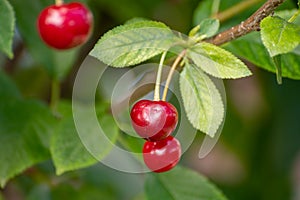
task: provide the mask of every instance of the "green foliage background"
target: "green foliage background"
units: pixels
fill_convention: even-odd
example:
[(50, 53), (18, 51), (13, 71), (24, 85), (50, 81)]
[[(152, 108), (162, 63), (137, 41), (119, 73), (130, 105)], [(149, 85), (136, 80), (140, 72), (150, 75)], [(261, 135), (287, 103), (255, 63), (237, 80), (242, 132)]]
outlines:
[[(112, 28), (134, 17), (143, 17), (161, 21), (173, 29), (185, 33), (197, 24), (198, 20), (209, 16), (212, 1), (180, 0), (85, 0), (94, 13), (95, 19), (94, 33), (90, 41), (80, 49), (64, 52), (57, 52), (46, 47), (38, 37), (34, 24), (39, 11), (44, 7), (53, 3), (49, 0), (9, 0), (0, 2), (0, 6), (7, 6), (6, 1), (14, 8), (16, 20), (16, 35), (14, 41), (14, 57), (11, 61), (5, 54), (0, 54), (0, 154), (1, 166), (5, 173), (1, 177), (11, 178), (15, 169), (23, 170), (35, 163), (40, 162), (12, 180), (1, 190), (0, 199), (28, 199), (147, 199), (157, 199), (162, 196), (166, 199), (184, 199), (177, 193), (182, 187), (195, 188), (189, 195), (202, 191), (193, 179), (195, 173), (178, 168), (171, 173), (160, 176), (154, 175), (143, 176), (121, 173), (98, 164), (91, 167), (56, 176), (54, 166), (62, 160), (50, 161), (50, 153), (60, 153), (46, 138), (55, 122), (46, 105), (49, 100), (50, 81), (53, 77), (62, 80), (62, 97), (70, 100), (74, 75), (79, 66), (100, 36)], [(262, 69), (275, 72), (274, 66), (259, 38), (259, 33), (252, 33), (223, 47), (246, 60), (254, 75), (245, 79), (225, 81), (227, 96), (227, 106), (225, 126), (219, 142), (211, 154), (205, 160), (199, 160), (197, 156), (203, 135), (199, 134), (191, 147), (183, 156), (181, 164), (200, 172), (213, 181), (230, 200), (274, 200), (291, 199), (299, 192), (300, 150), (300, 82), (293, 79), (300, 79), (299, 67), (299, 48), (288, 54), (283, 59), (286, 66), (283, 70), (283, 77), (290, 77), (291, 79), (283, 78), (283, 85), (277, 85), (275, 75)], [(69, 104), (65, 102), (60, 107), (68, 118), (61, 122), (55, 134), (57, 140), (61, 141), (73, 135), (69, 135), (61, 139), (59, 133), (74, 128), (70, 119)], [(258, 4), (221, 24), (221, 31), (245, 19), (264, 2), (260, 0)], [(0, 34), (12, 34), (8, 31), (4, 31), (3, 27), (12, 31), (13, 16), (10, 12), (4, 15), (0, 12)], [(41, 146), (25, 145), (24, 154), (16, 155), (15, 147), (25, 142), (40, 141)], [(11, 57), (10, 40), (0, 40), (0, 49)], [(278, 10), (296, 9), (296, 1), (288, 0)], [(240, 0), (224, 1), (220, 5), (220, 11), (228, 8)], [(62, 167), (58, 173), (79, 167), (69, 166), (68, 170)], [(85, 162), (96, 163), (87, 154)], [(37, 156), (33, 155), (36, 149), (42, 150)], [(105, 100), (105, 95), (99, 95), (99, 101)], [(47, 117), (47, 124), (38, 119)], [(189, 182), (183, 179), (176, 180), (176, 177), (188, 178)], [(224, 198), (218, 193), (206, 195), (215, 195)], [(20, 113), (31, 113), (24, 117)], [(25, 117), (27, 121), (17, 122)], [(8, 138), (4, 133), (12, 133)], [(168, 180), (172, 180), (173, 185), (169, 185)], [(23, 158), (21, 164), (17, 158)], [(116, 68), (111, 73), (118, 73)], [(0, 180), (3, 185), (6, 180)], [(174, 185), (182, 186), (177, 189)], [(17, 134), (23, 135), (19, 139)], [(78, 149), (81, 154), (86, 153)], [(193, 199), (190, 195), (186, 199)], [(6, 21), (6, 17), (12, 19)], [(41, 129), (44, 135), (40, 135)], [(135, 149), (137, 144), (133, 143)]]

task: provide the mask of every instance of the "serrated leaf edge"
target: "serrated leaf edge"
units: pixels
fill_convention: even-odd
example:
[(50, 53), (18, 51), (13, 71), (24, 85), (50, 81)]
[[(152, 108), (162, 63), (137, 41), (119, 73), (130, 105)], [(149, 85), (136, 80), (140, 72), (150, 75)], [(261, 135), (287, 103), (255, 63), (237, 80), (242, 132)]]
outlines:
[(4, 0), (4, 4), (6, 4), (8, 8), (12, 13), (12, 20), (13, 26), (12, 26), (10, 31), (11, 31), (10, 37), (11, 39), (9, 41), (10, 46), (9, 50), (5, 49), (4, 49), (3, 53), (4, 52), (11, 60), (14, 56), (12, 47), (13, 43), (13, 39), (15, 27), (16, 19), (14, 10), (12, 6), (9, 1), (5, 0)]
[[(224, 103), (222, 99), (221, 95), (219, 91), (212, 80), (211, 79), (211, 78), (202, 71), (203, 74), (207, 76), (207, 77), (211, 82), (213, 86), (216, 90), (218, 93), (218, 95), (222, 103), (222, 108), (221, 112), (222, 116), (222, 120), (219, 121), (217, 125), (216, 123), (216, 127), (213, 133), (213, 134), (208, 133), (208, 132), (200, 127), (197, 127), (192, 121), (194, 120), (191, 120), (190, 116), (187, 112), (186, 106), (184, 104), (184, 109), (187, 117), (189, 121), (194, 128), (203, 132), (213, 138), (220, 127), (220, 126), (224, 120), (225, 115)], [(182, 76), (180, 76), (180, 80), (179, 81), (182, 100), (184, 97), (183, 98), (182, 85)], [(195, 67), (196, 70), (200, 70), (202, 69), (198, 69), (200, 68)]]
[[(224, 49), (212, 44), (204, 42), (202, 42), (188, 49), (187, 54), (188, 55), (191, 53), (199, 54), (199, 55), (211, 60), (213, 61), (211, 62), (215, 62), (215, 61), (204, 55), (203, 55), (199, 52), (197, 52), (193, 50), (192, 49), (200, 45), (206, 43), (204, 44), (208, 45), (206, 44), (215, 46), (213, 47), (215, 48), (219, 48), (219, 50), (230, 55), (235, 58), (237, 62), (243, 66), (247, 72), (247, 74), (244, 74), (240, 76), (234, 76), (236, 77), (230, 76), (219, 76), (210, 72), (205, 69), (200, 65), (196, 64), (191, 57), (192, 56), (188, 56), (194, 63), (196, 66), (200, 67), (202, 71), (203, 71), (207, 74), (212, 76), (216, 78), (225, 79), (237, 79), (247, 77), (252, 75), (252, 73), (246, 65), (240, 59), (230, 52)], [(229, 68), (228, 66), (221, 64), (217, 63), (218, 65), (222, 65)], [(234, 70), (237, 71), (239, 70)]]
[[(263, 33), (261, 30), (261, 39), (263, 44), (267, 50), (270, 56), (273, 57), (277, 55), (291, 52), (300, 44), (300, 42), (297, 43), (299, 44), (295, 46), (292, 50), (285, 52), (280, 52), (276, 51), (274, 52), (269, 49), (266, 44), (267, 44), (266, 38), (264, 37), (262, 33)], [(283, 29), (289, 24), (293, 24), (294, 26), (294, 24), (289, 22), (282, 18), (278, 16), (269, 16), (265, 18), (261, 21), (261, 25), (262, 24), (267, 20), (271, 18), (277, 18), (283, 20), (286, 24), (283, 25), (285, 26), (281, 29)], [(282, 34), (283, 30), (281, 32)], [(300, 31), (300, 28), (299, 29)], [(278, 44), (278, 41), (277, 42)]]

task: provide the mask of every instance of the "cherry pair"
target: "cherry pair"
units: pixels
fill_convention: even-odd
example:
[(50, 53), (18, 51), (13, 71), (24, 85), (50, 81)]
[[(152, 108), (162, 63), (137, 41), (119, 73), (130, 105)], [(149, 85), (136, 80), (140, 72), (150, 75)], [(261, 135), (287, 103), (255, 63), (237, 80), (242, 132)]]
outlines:
[(167, 171), (173, 168), (179, 161), (181, 154), (181, 149), (179, 141), (171, 135), (176, 127), (178, 120), (178, 113), (175, 107), (171, 104), (167, 102), (163, 101), (159, 101), (141, 100), (136, 103), (133, 107), (131, 111), (131, 119), (133, 127), (139, 136), (147, 140), (144, 145), (143, 150), (143, 155), (144, 161), (148, 168), (155, 172), (162, 172)]
[(77, 2), (74, 2), (66, 4), (63, 3), (46, 7), (40, 14), (37, 21), (38, 32), (45, 43), (51, 47), (57, 49), (62, 49), (60, 50), (69, 49), (78, 46), (86, 42), (91, 32), (93, 22), (93, 18), (92, 14), (88, 8), (81, 3)]

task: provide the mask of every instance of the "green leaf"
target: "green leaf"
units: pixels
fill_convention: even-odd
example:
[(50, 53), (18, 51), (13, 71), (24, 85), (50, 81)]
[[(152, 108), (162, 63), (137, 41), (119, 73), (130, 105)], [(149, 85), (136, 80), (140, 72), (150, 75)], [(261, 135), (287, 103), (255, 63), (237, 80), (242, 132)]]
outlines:
[[(29, 3), (26, 1), (14, 0), (10, 0), (10, 2), (14, 7), (17, 19), (18, 30), (19, 30), (24, 41), (28, 49), (34, 60), (46, 68), (51, 77), (56, 78), (62, 80), (67, 74), (70, 70), (74, 63), (76, 59), (76, 55), (79, 49), (77, 48), (71, 50), (63, 51), (59, 51), (49, 48), (41, 39), (37, 31), (36, 25), (36, 21), (41, 10), (50, 5), (54, 1), (48, 0), (33, 1)], [(30, 12), (27, 11), (30, 10)]]
[(214, 19), (209, 18), (207, 19), (203, 19), (205, 20), (201, 21), (200, 26), (200, 31), (199, 29), (198, 35), (204, 37), (202, 38), (207, 38), (211, 37), (215, 35), (219, 29), (220, 24), (219, 21), (220, 20)]
[(194, 171), (181, 167), (177, 167), (168, 172), (156, 174), (150, 172), (147, 176), (145, 184), (145, 189), (146, 195), (148, 200), (156, 200), (160, 199), (167, 200), (226, 200), (226, 197), (211, 183), (204, 177)]
[[(270, 57), (268, 52), (262, 43), (260, 36), (258, 32), (254, 32), (244, 36), (225, 45), (223, 47), (232, 52), (236, 55), (251, 62), (257, 66), (271, 72), (276, 73), (276, 69), (272, 60)], [(300, 80), (300, 47), (296, 48), (296, 49), (289, 53), (281, 55), (282, 71), (282, 76), (294, 79)]]
[(205, 1), (200, 1), (200, 2), (194, 12), (193, 17), (193, 23), (195, 26), (200, 24), (202, 20), (203, 20), (210, 17), (212, 13), (214, 1), (212, 0), (203, 0)]
[(7, 101), (0, 99), (0, 139), (1, 143), (0, 148), (0, 184), (2, 188), (9, 179), (20, 173), (27, 168), (37, 163), (50, 158), (48, 148), (49, 144), (48, 143), (54, 124), (55, 120), (48, 108), (39, 102), (35, 101), (10, 99), (10, 101)]
[(15, 18), (13, 9), (9, 2), (7, 0), (4, 0), (0, 1), (0, 17), (1, 21), (0, 32), (0, 50), (4, 52), (9, 58), (13, 58), (12, 46), (14, 33), (15, 23)]
[(158, 22), (150, 21), (142, 21), (138, 20), (115, 28), (106, 33), (98, 42), (90, 53), (90, 55), (97, 58), (106, 64), (116, 67), (122, 67), (134, 65), (140, 63), (153, 57), (157, 55), (170, 48), (178, 39), (167, 26), (162, 23)]
[(1, 96), (0, 101), (0, 139), (1, 143), (0, 148), (0, 186), (3, 187), (9, 179), (20, 173), (27, 168), (50, 157), (48, 150), (48, 143), (55, 120), (48, 108), (43, 104), (37, 101), (27, 100), (23, 100), (17, 88), (10, 78), (8, 77), (0, 70), (0, 92)]
[(205, 133), (212, 137), (214, 137), (215, 134), (224, 118), (224, 107), (221, 96), (218, 90), (212, 80), (200, 69), (197, 66), (186, 63), (186, 65), (180, 76), (180, 88), (185, 110), (188, 118), (191, 123), (196, 129), (200, 130)]
[[(109, 144), (99, 138), (98, 127), (96, 126), (91, 126), (83, 121), (81, 125), (85, 130), (84, 135), (81, 133), (80, 138), (77, 132), (72, 114), (72, 108), (70, 102), (65, 102), (60, 104), (58, 110), (62, 116), (61, 120), (58, 127), (55, 132), (51, 140), (51, 146), (50, 148), (55, 167), (56, 167), (56, 172), (58, 175), (64, 173), (64, 172), (73, 170), (90, 166), (96, 163), (107, 155), (112, 148), (113, 143), (115, 142), (118, 134), (118, 129), (114, 123), (112, 116), (108, 114), (104, 114), (103, 104), (97, 109), (98, 114), (101, 114), (101, 119), (99, 119), (100, 123), (111, 142)], [(83, 137), (92, 139), (98, 150), (97, 159), (93, 157), (83, 144), (81, 140)], [(86, 110), (86, 105), (81, 108)]]
[(221, 48), (209, 43), (202, 42), (188, 49), (187, 54), (189, 58), (191, 58), (194, 63), (204, 71), (209, 74), (218, 78), (240, 78), (245, 77), (251, 75), (250, 71), (245, 64), (231, 53)]
[(260, 23), (261, 31), (261, 36), (263, 43), (266, 47), (271, 57), (281, 54), (287, 53), (291, 51), (295, 48), (300, 44), (300, 26), (298, 26), (292, 23), (290, 23), (283, 19), (279, 17), (273, 17), (269, 16), (262, 20), (261, 25)]

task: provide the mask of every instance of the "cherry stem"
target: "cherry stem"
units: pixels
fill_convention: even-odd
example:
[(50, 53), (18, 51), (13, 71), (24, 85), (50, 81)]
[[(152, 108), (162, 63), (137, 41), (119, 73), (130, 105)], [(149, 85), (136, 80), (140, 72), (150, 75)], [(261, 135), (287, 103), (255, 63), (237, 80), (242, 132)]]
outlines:
[(154, 95), (154, 101), (159, 101), (160, 99), (160, 85), (162, 73), (163, 64), (167, 53), (167, 51), (163, 52), (163, 53), (161, 57), (158, 69), (157, 74), (155, 86)]
[(58, 6), (62, 5), (64, 2), (63, 0), (55, 0), (55, 5)]
[(57, 79), (53, 79), (52, 82), (51, 88), (51, 92), (50, 107), (53, 113), (56, 114), (57, 112), (57, 105), (59, 101), (60, 97), (60, 84), (58, 80)]
[(174, 72), (177, 66), (180, 62), (181, 60), (184, 56), (186, 52), (186, 50), (183, 50), (178, 56), (174, 62), (169, 72), (166, 82), (165, 87), (163, 93), (162, 101), (166, 101), (166, 98), (169, 86)]

